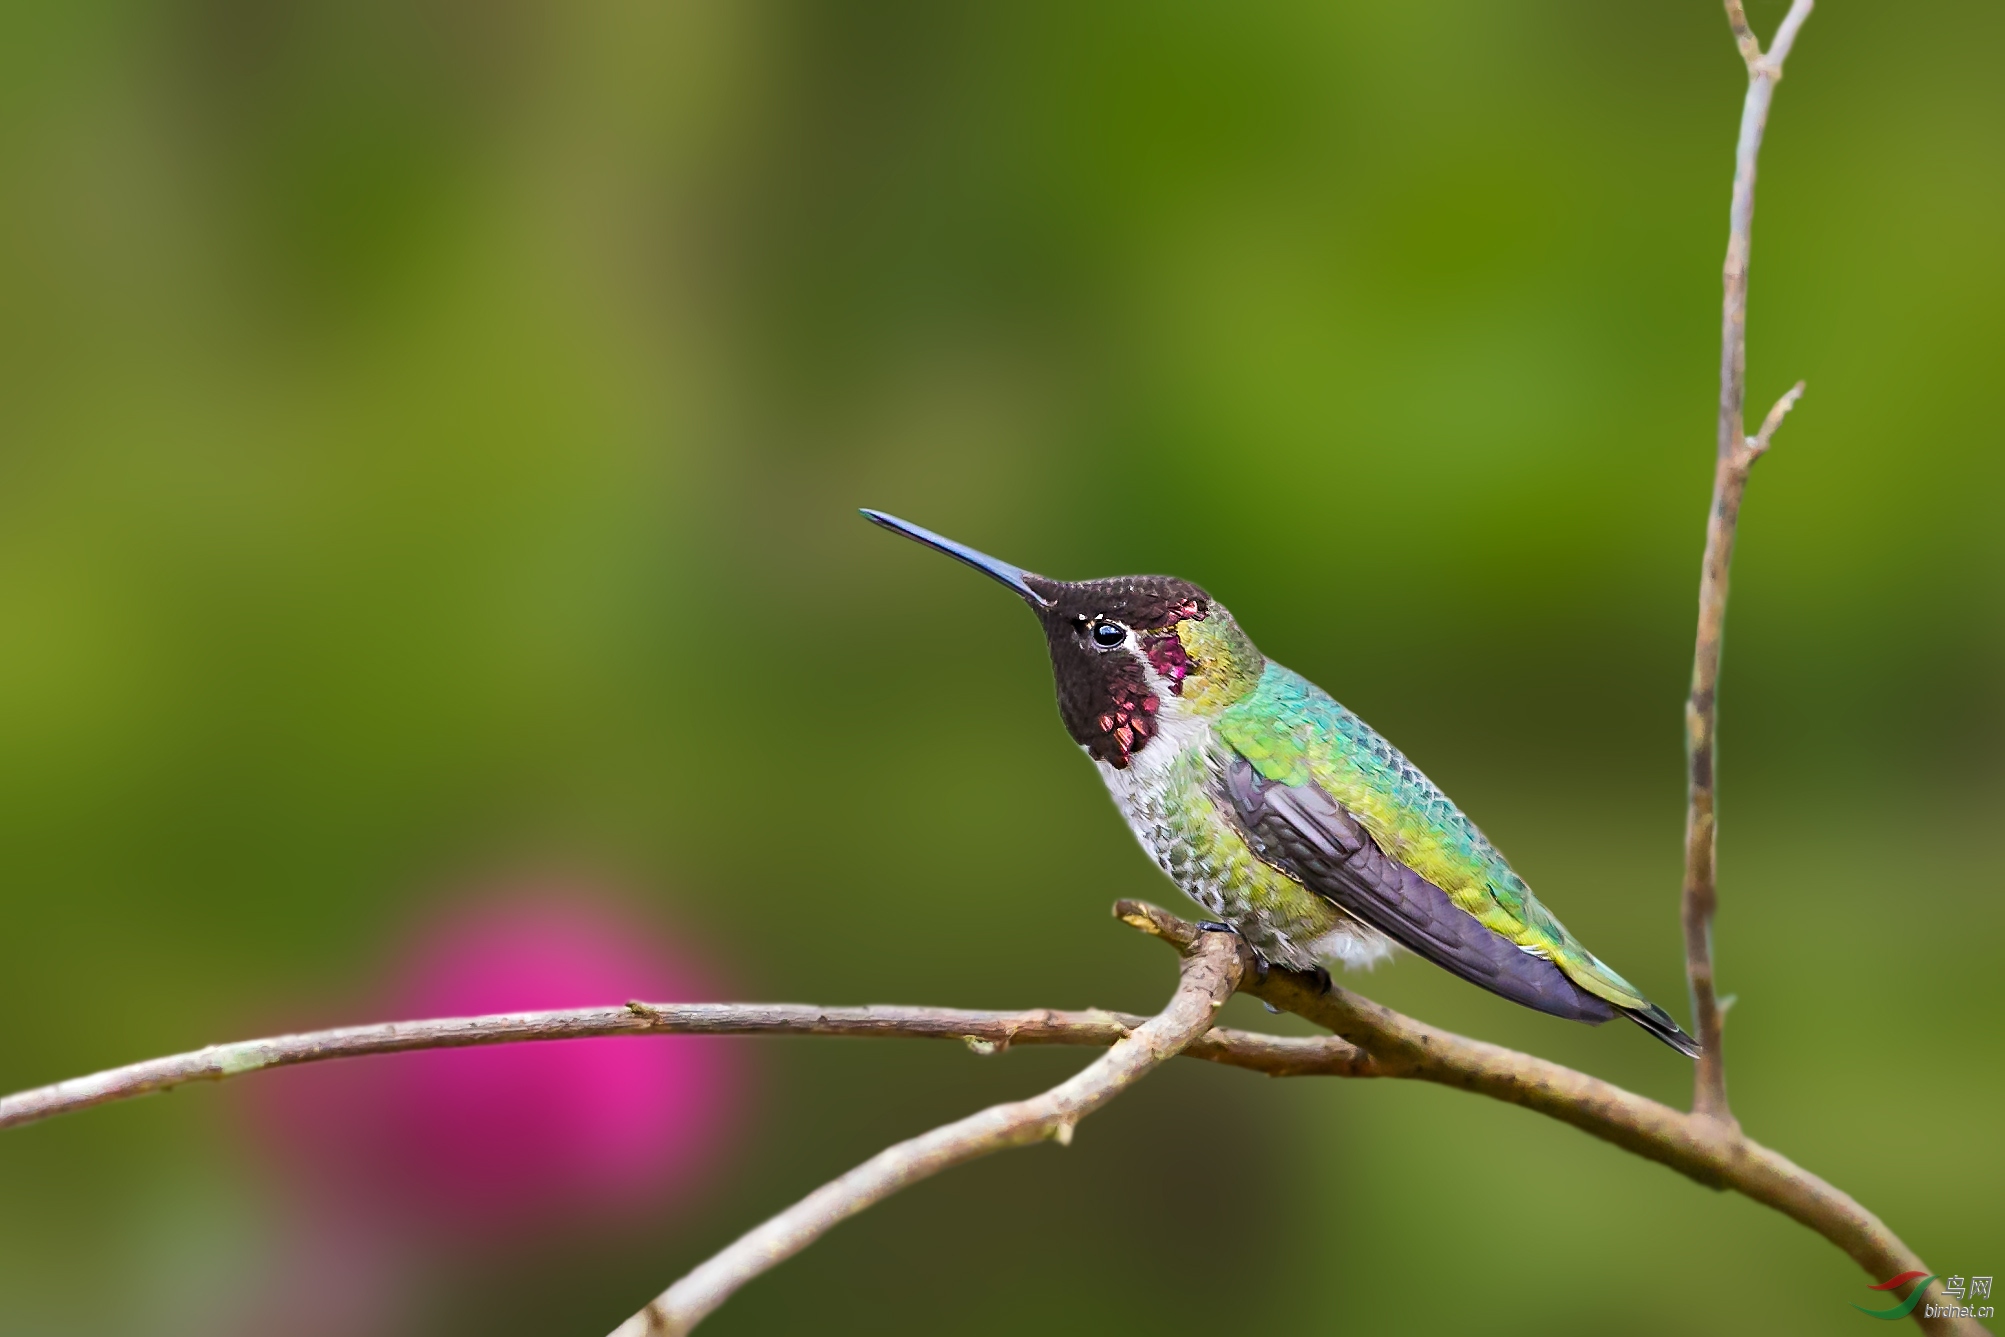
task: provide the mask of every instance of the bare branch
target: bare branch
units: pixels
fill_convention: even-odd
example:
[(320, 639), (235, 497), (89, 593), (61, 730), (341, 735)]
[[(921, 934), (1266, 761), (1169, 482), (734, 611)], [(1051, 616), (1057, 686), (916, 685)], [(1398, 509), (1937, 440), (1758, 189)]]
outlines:
[[(1127, 1037), (1145, 1018), (1107, 1011), (1001, 1011), (889, 1006), (829, 1008), (800, 1004), (655, 1004), (632, 1002), (624, 1006), (571, 1009), (376, 1024), (242, 1041), (127, 1065), (0, 1098), (0, 1130), (103, 1104), (272, 1068), (340, 1058), (416, 1050), (627, 1035), (802, 1035), (955, 1039), (990, 1054), (1018, 1045), (1111, 1045)], [(1278, 1076), (1372, 1076), (1370, 1058), (1335, 1037), (1282, 1037), (1215, 1027), (1185, 1050), (1186, 1055)]]
[(1702, 1051), (1695, 1067), (1694, 1111), (1704, 1116), (1732, 1122), (1725, 1086), (1722, 1010), (1717, 1001), (1711, 936), (1716, 907), (1716, 705), (1728, 580), (1739, 512), (1751, 463), (1767, 450), (1771, 435), (1803, 389), (1801, 383), (1779, 402), (1754, 443), (1745, 438), (1745, 319), (1757, 161), (1775, 86), (1782, 76), (1783, 61), (1813, 7), (1813, 0), (1796, 0), (1780, 27), (1771, 51), (1764, 55), (1738, 0), (1725, 0), (1725, 8), (1749, 75), (1738, 139), (1723, 283), (1722, 349), (1715, 481), (1702, 568), (1692, 684), (1686, 711), (1689, 779), (1685, 869), (1681, 912), (1695, 1031)]
[[(1342, 989), (1319, 994), (1312, 980), (1275, 967), (1245, 991), (1337, 1033), (1309, 1040), (1214, 1028), (1188, 1044), (1183, 1054), (1280, 1076), (1313, 1075), (1401, 1078), (1434, 1082), (1536, 1110), (1712, 1187), (1734, 1189), (1797, 1220), (1841, 1247), (1877, 1280), (1926, 1265), (1881, 1222), (1851, 1198), (1720, 1120), (1686, 1114), (1559, 1065), (1431, 1028)], [(907, 1007), (819, 1008), (807, 1005), (633, 1004), (622, 1006), (364, 1026), (222, 1045), (134, 1065), (0, 1098), (0, 1129), (201, 1080), (318, 1060), (414, 1049), (617, 1035), (674, 1034), (791, 1034), (961, 1039), (986, 1053), (1029, 1044), (1103, 1045), (1121, 1042), (1149, 1023), (1132, 1015), (1098, 1011), (992, 1011)], [(1186, 949), (1198, 939), (1194, 926), (1151, 905), (1122, 901), (1115, 910), (1124, 921)], [(1927, 1317), (1923, 1306), (1914, 1316), (1929, 1331), (1980, 1332), (1973, 1324)]]
[(995, 1106), (887, 1149), (751, 1231), (685, 1276), (616, 1330), (614, 1337), (682, 1337), (750, 1279), (794, 1255), (844, 1220), (917, 1181), (991, 1152), (1050, 1139), (1069, 1146), (1076, 1124), (1209, 1030), (1214, 1014), (1234, 992), (1244, 969), (1242, 940), (1227, 933), (1195, 933), (1189, 941), (1178, 988), (1164, 1011), (1136, 1028), (1080, 1073), (1037, 1098)]
[[(1838, 1245), (1877, 1281), (1911, 1270), (1928, 1271), (1918, 1256), (1869, 1211), (1845, 1193), (1745, 1136), (1735, 1124), (1696, 1113), (1688, 1114), (1557, 1064), (1434, 1028), (1339, 987), (1323, 990), (1315, 977), (1275, 967), (1242, 985), (1244, 991), (1331, 1030), (1369, 1054), (1379, 1076), (1427, 1081), (1481, 1094), (1542, 1113), (1717, 1189), (1731, 1189), (1787, 1215)], [(1194, 938), (1195, 926), (1150, 904), (1122, 901), (1115, 913), (1126, 922), (1181, 949)], [(1913, 1316), (1927, 1332), (1983, 1333), (1974, 1321), (1932, 1317), (1919, 1305)]]

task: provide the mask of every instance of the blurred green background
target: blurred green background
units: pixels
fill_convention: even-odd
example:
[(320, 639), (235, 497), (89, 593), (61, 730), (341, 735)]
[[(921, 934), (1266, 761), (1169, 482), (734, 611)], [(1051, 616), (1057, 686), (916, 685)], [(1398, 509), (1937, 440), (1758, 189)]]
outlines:
[[(1004, 593), (859, 521), (877, 505), (1056, 576), (1172, 570), (1224, 598), (1269, 654), (1319, 681), (1397, 741), (1478, 819), (1574, 931), (1680, 1015), (1681, 708), (1713, 441), (1720, 257), (1743, 70), (1714, 3), (531, 4), (80, 0), (0, 9), (0, 1085), (10, 1089), (315, 1017), (346, 1020), (412, 923), (497, 870), (558, 864), (623, 883), (745, 998), (1153, 1008), (1172, 982), (1171, 958), (1107, 917), (1117, 895), (1174, 900), (1057, 724), (1040, 637)], [(1751, 1132), (1857, 1195), (1943, 1272), (2005, 1269), (1999, 804), (2005, 797), (2005, 389), (1997, 372), (2005, 288), (2005, 9), (1960, 1), (1820, 8), (1790, 63), (1763, 158), (1751, 308), (1750, 399), (1760, 410), (1799, 375), (1810, 391), (1754, 480), (1741, 533), (1724, 680), (1720, 949), (1735, 1107)], [(1405, 1083), (1280, 1082), (1184, 1063), (1085, 1125), (1078, 1140), (959, 1170), (871, 1212), (735, 1299), (705, 1332), (1197, 1333), (1268, 1320), (1307, 1332), (1860, 1332), (1865, 1276), (1810, 1232), (1518, 1109)], [(240, 1089), (206, 1087), (0, 1135), (0, 1334), (214, 1333), (255, 1278), (279, 1193), (241, 1146)], [(752, 1155), (659, 1222), (438, 1259), (394, 1332), (599, 1333), (742, 1228), (895, 1138), (1059, 1078), (1081, 1055), (832, 1041), (746, 1041), (761, 1069)], [(1687, 1065), (1626, 1026), (1589, 1030), (1522, 1012), (1408, 959), (1363, 985), (1390, 1005), (1683, 1103)], [(1764, 34), (1786, 6), (1750, 0)]]

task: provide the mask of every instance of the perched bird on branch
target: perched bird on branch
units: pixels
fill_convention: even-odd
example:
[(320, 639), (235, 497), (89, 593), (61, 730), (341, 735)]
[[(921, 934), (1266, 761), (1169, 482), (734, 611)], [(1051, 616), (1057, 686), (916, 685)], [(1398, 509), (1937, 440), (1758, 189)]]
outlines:
[(1019, 594), (1039, 618), (1048, 640), (1061, 716), (1072, 737), (1091, 757), (1138, 841), (1180, 889), (1244, 938), (1265, 961), (1300, 970), (1370, 965), (1402, 946), (1477, 985), (1542, 1012), (1595, 1025), (1620, 1013), (1688, 1057), (1698, 1055), (1697, 1041), (1567, 931), (1459, 808), (1385, 739), (1316, 685), (1262, 656), (1225, 607), (1193, 583), (1162, 575), (1068, 582), (1037, 575), (884, 513), (865, 509), (866, 518), (980, 570)]

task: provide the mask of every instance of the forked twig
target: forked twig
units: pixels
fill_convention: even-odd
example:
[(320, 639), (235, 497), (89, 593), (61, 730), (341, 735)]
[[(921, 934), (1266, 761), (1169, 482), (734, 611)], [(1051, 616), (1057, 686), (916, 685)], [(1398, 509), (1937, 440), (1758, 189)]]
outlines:
[[(1925, 1266), (1878, 1218), (1840, 1191), (1719, 1121), (1682, 1112), (1554, 1063), (1438, 1030), (1339, 988), (1321, 994), (1313, 982), (1276, 967), (1244, 990), (1337, 1033), (1320, 1037), (1286, 1037), (1211, 1027), (1181, 1050), (1185, 1055), (1281, 1076), (1313, 1075), (1400, 1078), (1438, 1083), (1535, 1110), (1715, 1188), (1730, 1188), (1783, 1212), (1836, 1243), (1877, 1279)], [(794, 1004), (629, 1004), (624, 1006), (395, 1023), (244, 1041), (136, 1064), (0, 1098), (0, 1129), (199, 1081), (218, 1080), (278, 1066), (387, 1052), (518, 1042), (648, 1034), (874, 1036), (963, 1040), (985, 1053), (1020, 1045), (1121, 1043), (1150, 1023), (1134, 1015), (1096, 1011), (983, 1011), (926, 1007), (823, 1008)], [(1125, 922), (1186, 950), (1199, 938), (1195, 926), (1154, 906), (1122, 901), (1115, 911)], [(1981, 1331), (1972, 1323), (1930, 1318), (1918, 1307), (1914, 1317), (1931, 1331)]]
[(763, 1223), (683, 1277), (617, 1329), (612, 1337), (682, 1337), (746, 1282), (802, 1250), (839, 1223), (917, 1181), (993, 1152), (1050, 1139), (1069, 1146), (1075, 1125), (1209, 1030), (1216, 1012), (1233, 993), (1241, 977), (1243, 943), (1234, 934), (1198, 933), (1188, 944), (1177, 989), (1165, 1010), (1141, 1025), (1083, 1071), (1036, 1098), (996, 1106), (891, 1147)]

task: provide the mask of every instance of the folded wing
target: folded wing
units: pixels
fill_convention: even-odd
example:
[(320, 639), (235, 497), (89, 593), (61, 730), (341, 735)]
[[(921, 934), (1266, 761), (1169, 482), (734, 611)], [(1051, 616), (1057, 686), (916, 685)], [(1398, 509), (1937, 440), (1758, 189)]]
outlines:
[(1552, 961), (1524, 950), (1456, 905), (1447, 893), (1381, 849), (1343, 806), (1316, 783), (1284, 784), (1265, 779), (1250, 761), (1235, 754), (1223, 770), (1226, 800), (1257, 855), (1358, 920), (1458, 976), (1520, 1004), (1557, 1016), (1598, 1025), (1616, 1014), (1615, 1005), (1579, 987)]

